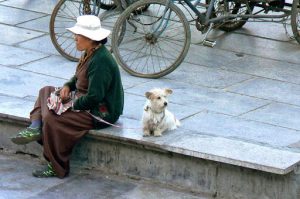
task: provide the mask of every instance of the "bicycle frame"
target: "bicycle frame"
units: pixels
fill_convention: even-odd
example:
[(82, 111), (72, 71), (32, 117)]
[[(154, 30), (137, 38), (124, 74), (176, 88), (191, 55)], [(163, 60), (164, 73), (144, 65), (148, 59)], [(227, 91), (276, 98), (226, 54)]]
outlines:
[[(283, 12), (283, 14), (271, 15), (261, 14), (257, 14), (263, 11), (259, 11), (255, 13), (252, 13), (250, 6), (251, 3), (256, 4), (252, 6), (260, 7), (264, 10), (266, 10), (266, 6), (258, 4), (261, 3), (265, 3), (263, 2), (257, 2), (247, 1), (246, 3), (248, 11), (252, 14), (228, 14), (224, 16), (211, 17), (213, 12), (214, 5), (218, 0), (211, 0), (209, 4), (201, 4), (208, 6), (207, 10), (205, 13), (201, 13), (197, 8), (198, 7), (194, 6), (199, 4), (201, 0), (196, 0), (194, 4), (189, 0), (168, 0), (168, 3), (171, 3), (178, 2), (182, 4), (181, 2), (184, 2), (196, 15), (199, 19), (200, 24), (207, 26), (212, 23), (216, 23), (221, 22), (227, 19), (242, 18), (242, 19), (257, 18), (265, 19), (282, 18), (287, 17), (291, 14), (291, 10), (278, 8), (268, 7), (269, 11)], [(291, 6), (291, 4), (285, 2), (284, 6), (292, 7)], [(230, 2), (235, 2), (235, 0), (230, 0), (227, 2), (232, 1)], [(168, 20), (170, 19), (165, 19)]]
[[(286, 29), (286, 33), (289, 37), (286, 27), (287, 24), (291, 25), (294, 37), (300, 44), (300, 35), (299, 16), (300, 18), (299, 0), (293, 0), (292, 4), (285, 3), (284, 0), (141, 0), (126, 9), (117, 21), (114, 27), (112, 39), (113, 43), (112, 48), (118, 62), (124, 70), (135, 76), (141, 77), (154, 78), (161, 77), (175, 70), (182, 62), (188, 51), (191, 41), (191, 31), (190, 26), (192, 21), (196, 26), (196, 28), (204, 34), (204, 39), (199, 44), (212, 47), (217, 43), (206, 39), (211, 29), (216, 29), (228, 32), (237, 30), (244, 26), (247, 21), (274, 22), (282, 23)], [(148, 6), (148, 10), (141, 12), (137, 12), (142, 6)], [(286, 22), (291, 18), (291, 23)]]

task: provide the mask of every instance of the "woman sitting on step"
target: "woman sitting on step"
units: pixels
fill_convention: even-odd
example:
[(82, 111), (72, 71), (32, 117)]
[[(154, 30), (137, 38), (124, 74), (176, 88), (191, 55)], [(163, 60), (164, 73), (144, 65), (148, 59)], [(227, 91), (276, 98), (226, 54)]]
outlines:
[(67, 29), (75, 34), (75, 38), (76, 46), (79, 51), (85, 51), (79, 62), (74, 76), (59, 89), (49, 86), (45, 87), (40, 90), (39, 95), (33, 109), (30, 114), (31, 125), (11, 139), (15, 144), (26, 144), (33, 141), (37, 141), (43, 145), (43, 152), (45, 159), (49, 162), (47, 166), (44, 170), (38, 170), (33, 172), (34, 177), (49, 177), (56, 176), (62, 179), (69, 174), (70, 167), (69, 164), (71, 153), (74, 146), (90, 129), (98, 129), (108, 127), (108, 123), (99, 122), (99, 117), (109, 123), (115, 123), (123, 112), (124, 94), (119, 69), (117, 64), (111, 54), (104, 45), (107, 41), (110, 31), (102, 28), (98, 17), (91, 15), (86, 15), (77, 17), (77, 22), (74, 27)]

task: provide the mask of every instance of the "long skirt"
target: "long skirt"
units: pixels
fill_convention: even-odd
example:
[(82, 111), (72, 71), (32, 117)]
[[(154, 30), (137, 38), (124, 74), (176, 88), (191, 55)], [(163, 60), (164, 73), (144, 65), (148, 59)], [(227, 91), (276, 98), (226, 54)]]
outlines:
[(93, 129), (93, 119), (91, 115), (84, 111), (78, 112), (74, 112), (70, 110), (58, 115), (48, 109), (47, 104), (47, 99), (52, 91), (54, 91), (54, 87), (48, 86), (43, 88), (39, 91), (39, 95), (33, 109), (30, 114), (30, 121), (38, 119), (42, 120), (42, 139), (39, 143), (43, 144), (43, 153), (45, 158), (50, 162), (51, 162), (54, 169), (59, 178), (62, 178), (69, 174), (70, 167), (70, 158), (74, 145), (89, 131), (87, 130)]

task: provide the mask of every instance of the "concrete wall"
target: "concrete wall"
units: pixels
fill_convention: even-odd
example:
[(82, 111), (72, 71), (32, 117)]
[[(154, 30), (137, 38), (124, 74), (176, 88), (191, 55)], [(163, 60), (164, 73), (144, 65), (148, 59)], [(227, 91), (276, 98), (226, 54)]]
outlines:
[(76, 160), (80, 160), (82, 164), (93, 166), (106, 170), (124, 175), (147, 178), (185, 188), (190, 191), (206, 193), (217, 198), (228, 199), (300, 199), (300, 178), (299, 174), (293, 173), (286, 175), (280, 175), (244, 168), (186, 156), (177, 154), (148, 149), (145, 149), (145, 146), (139, 146), (128, 144), (120, 143), (113, 140), (105, 140), (90, 138), (88, 137), (76, 147), (74, 155)]
[(16, 145), (10, 141), (10, 138), (17, 134), (18, 132), (26, 127), (28, 123), (26, 122), (20, 122), (14, 121), (16, 122), (11, 121), (7, 122), (8, 121), (0, 121), (0, 148), (4, 149), (5, 150), (9, 150), (13, 152), (18, 152), (25, 153), (41, 157), (42, 155), (42, 147), (37, 143), (32, 143), (25, 145)]

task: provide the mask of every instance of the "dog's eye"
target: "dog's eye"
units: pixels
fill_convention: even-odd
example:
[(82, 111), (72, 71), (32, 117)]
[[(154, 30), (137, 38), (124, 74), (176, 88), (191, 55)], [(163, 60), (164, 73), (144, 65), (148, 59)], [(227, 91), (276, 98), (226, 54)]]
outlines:
[(157, 99), (161, 99), (161, 97), (157, 97)]

